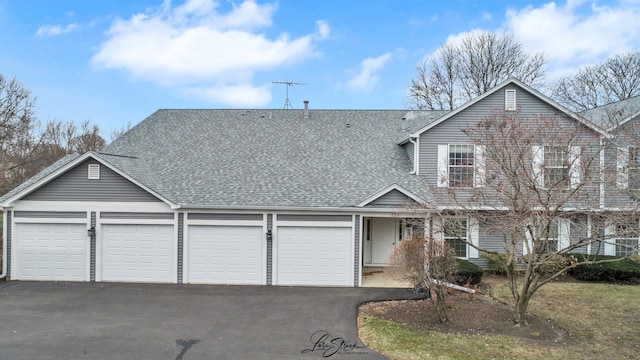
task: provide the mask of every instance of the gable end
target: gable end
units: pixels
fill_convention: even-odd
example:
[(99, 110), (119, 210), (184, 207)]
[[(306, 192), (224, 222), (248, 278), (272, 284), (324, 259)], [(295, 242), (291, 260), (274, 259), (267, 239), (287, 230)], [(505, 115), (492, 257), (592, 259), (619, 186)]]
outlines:
[[(33, 192), (25, 196), (22, 200), (33, 201), (72, 201), (137, 202), (159, 202), (159, 199), (105, 166), (101, 166), (98, 161), (90, 158), (82, 162)], [(91, 171), (98, 166), (98, 174)]]

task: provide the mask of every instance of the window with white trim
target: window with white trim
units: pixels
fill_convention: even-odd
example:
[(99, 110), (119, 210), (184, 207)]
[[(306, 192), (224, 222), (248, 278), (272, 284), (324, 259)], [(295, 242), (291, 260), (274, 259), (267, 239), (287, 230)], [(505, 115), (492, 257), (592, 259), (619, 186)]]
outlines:
[(635, 220), (618, 223), (616, 227), (615, 252), (615, 256), (627, 256), (639, 254), (639, 248), (640, 228), (638, 219), (633, 219)]
[(88, 179), (91, 180), (95, 180), (100, 179), (100, 165), (98, 164), (88, 164)]
[(485, 186), (485, 146), (481, 145), (457, 144), (451, 144), (447, 145), (438, 145), (437, 164), (437, 187), (459, 187), (464, 188), (481, 187)]
[(634, 147), (628, 147), (628, 188), (631, 189), (636, 190), (640, 189), (640, 148)]
[(533, 154), (533, 169), (538, 185), (546, 189), (557, 188), (565, 188), (578, 186), (581, 180), (581, 171), (580, 158), (581, 146), (534, 146), (532, 150)]
[(468, 223), (466, 218), (452, 217), (448, 217), (442, 219), (442, 224), (443, 240), (454, 250), (456, 257), (467, 258), (468, 252), (468, 246), (466, 242), (468, 239)]
[(537, 240), (536, 247), (536, 253), (550, 253), (558, 251), (559, 239), (559, 227), (557, 221), (552, 221), (549, 223), (541, 226), (541, 225), (536, 226), (536, 236)]
[(545, 188), (560, 187), (568, 187), (570, 182), (569, 167), (569, 158), (567, 148), (563, 146), (544, 146), (544, 156), (543, 160), (544, 172), (544, 182)]

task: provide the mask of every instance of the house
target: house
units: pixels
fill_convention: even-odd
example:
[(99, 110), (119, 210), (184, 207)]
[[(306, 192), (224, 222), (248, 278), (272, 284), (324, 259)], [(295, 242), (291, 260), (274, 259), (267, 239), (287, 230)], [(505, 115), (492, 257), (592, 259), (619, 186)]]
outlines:
[[(397, 243), (411, 239), (416, 207), (445, 211), (450, 204), (451, 188), (481, 188), (484, 175), (482, 147), (470, 145), (461, 128), (487, 112), (520, 110), (535, 114), (548, 113), (584, 127), (585, 131), (604, 138), (609, 134), (582, 116), (574, 114), (519, 81), (511, 79), (454, 111), (358, 110), (250, 110), (159, 110), (101, 151), (67, 156), (0, 198), (4, 216), (4, 264), (7, 277), (17, 280), (39, 280), (333, 286), (361, 286), (364, 266), (384, 265)], [(490, 248), (496, 239), (482, 231), (482, 224), (470, 217), (459, 220), (465, 239)], [(437, 234), (454, 245), (457, 255), (482, 265), (478, 250), (442, 233)], [(428, 224), (435, 234), (435, 219)], [(558, 239), (558, 246), (571, 239)], [(465, 161), (450, 161), (452, 156)]]

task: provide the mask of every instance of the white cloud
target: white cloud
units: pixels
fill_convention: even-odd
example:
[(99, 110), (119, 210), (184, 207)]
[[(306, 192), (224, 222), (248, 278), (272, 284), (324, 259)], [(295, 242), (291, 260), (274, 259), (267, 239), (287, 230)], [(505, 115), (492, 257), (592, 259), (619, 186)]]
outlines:
[(257, 87), (247, 84), (242, 84), (238, 85), (219, 85), (211, 87), (193, 87), (185, 89), (184, 92), (189, 95), (193, 95), (207, 100), (224, 103), (236, 107), (258, 107), (268, 103), (272, 100), (270, 89), (267, 85)]
[(511, 9), (506, 12), (506, 20), (504, 30), (513, 32), (516, 36), (530, 51), (544, 51), (548, 58), (549, 78), (553, 79), (575, 70), (579, 66), (599, 62), (615, 54), (640, 50), (640, 4), (627, 1), (601, 7), (596, 1), (573, 0), (567, 2), (565, 6), (560, 6), (553, 2), (537, 7), (529, 6), (519, 10)]
[(128, 19), (117, 19), (107, 33), (107, 39), (92, 58), (92, 63), (100, 68), (125, 70), (137, 78), (158, 83), (167, 86), (174, 86), (195, 94), (200, 94), (211, 100), (229, 104), (267, 105), (271, 95), (265, 96), (266, 88), (250, 86), (255, 72), (272, 69), (317, 56), (316, 42), (329, 37), (330, 29), (325, 21), (317, 21), (315, 33), (293, 38), (284, 33), (273, 39), (258, 31), (272, 25), (272, 17), (277, 8), (275, 4), (258, 4), (252, 0), (246, 0), (239, 5), (233, 4), (231, 10), (225, 13), (218, 12), (218, 3), (212, 0), (189, 0), (180, 6), (172, 7), (170, 1), (166, 0), (162, 7), (156, 11), (133, 15)]
[(65, 34), (70, 32), (78, 28), (78, 24), (70, 24), (64, 27), (56, 25), (44, 25), (39, 28), (36, 33), (36, 36), (42, 37), (45, 36), (55, 36)]
[(487, 21), (493, 20), (492, 19), (493, 15), (489, 12), (482, 12), (481, 14), (482, 20)]
[(377, 84), (379, 80), (379, 76), (376, 73), (391, 59), (392, 55), (389, 52), (375, 58), (368, 58), (362, 61), (360, 67), (360, 72), (349, 80), (346, 84), (347, 88), (357, 91), (371, 92)]

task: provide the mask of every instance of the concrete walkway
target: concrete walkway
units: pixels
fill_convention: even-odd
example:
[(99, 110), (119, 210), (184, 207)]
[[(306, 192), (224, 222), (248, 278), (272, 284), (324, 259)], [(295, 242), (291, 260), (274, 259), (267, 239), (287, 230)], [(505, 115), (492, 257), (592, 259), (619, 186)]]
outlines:
[(382, 288), (327, 288), (260, 286), (217, 286), (90, 283), (30, 282), (14, 282), (0, 283), (0, 311), (2, 315), (0, 330), (0, 358), (7, 359), (288, 359), (321, 359), (329, 354), (331, 359), (386, 359), (365, 346), (359, 338), (356, 324), (358, 304), (373, 300), (410, 298), (412, 294), (406, 289)]
[(363, 272), (362, 283), (362, 287), (383, 288), (411, 288), (413, 285), (403, 281), (399, 281), (391, 277), (388, 272), (385, 272), (385, 267), (364, 267)]

